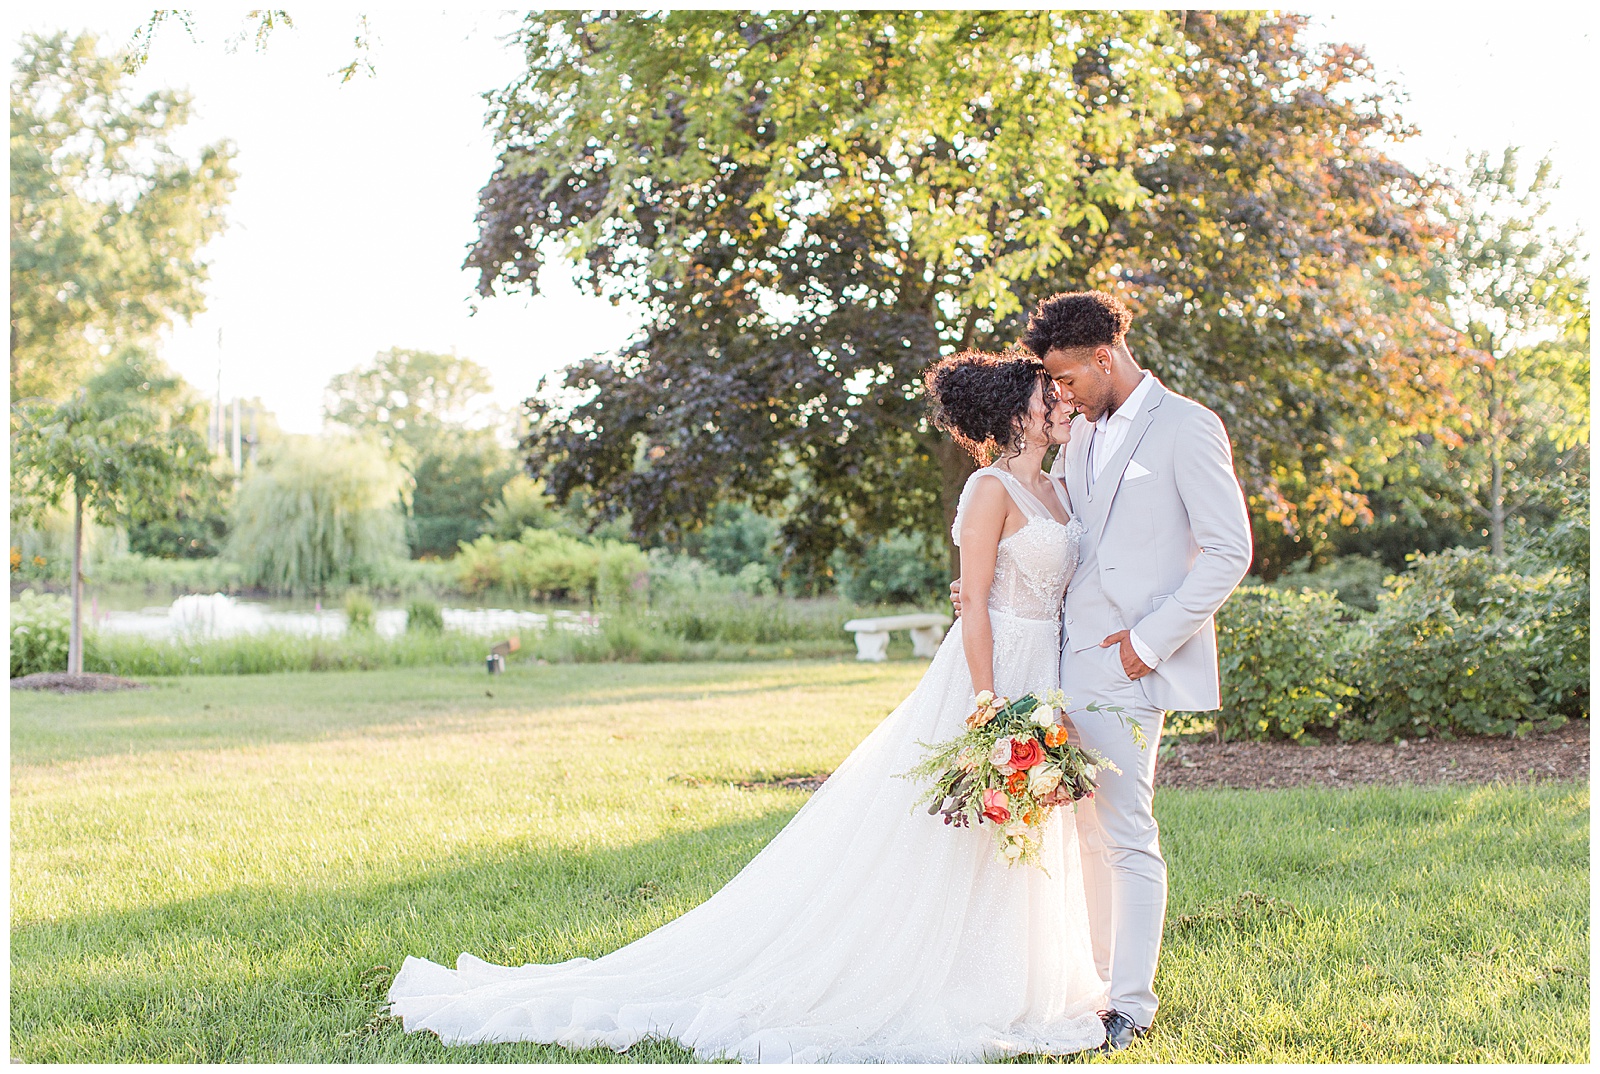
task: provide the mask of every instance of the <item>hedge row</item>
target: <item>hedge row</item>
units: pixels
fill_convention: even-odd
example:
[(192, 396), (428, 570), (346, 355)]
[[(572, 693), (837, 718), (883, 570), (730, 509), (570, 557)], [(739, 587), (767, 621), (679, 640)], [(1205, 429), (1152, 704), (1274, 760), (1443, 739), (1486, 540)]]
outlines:
[(1222, 739), (1298, 739), (1308, 733), (1335, 733), (1344, 740), (1513, 733), (1589, 715), (1589, 597), (1587, 572), (1529, 556), (1499, 562), (1483, 550), (1456, 549), (1416, 558), (1406, 574), (1390, 579), (1371, 614), (1340, 604), (1331, 593), (1242, 586), (1217, 615), (1224, 695), (1215, 728)]

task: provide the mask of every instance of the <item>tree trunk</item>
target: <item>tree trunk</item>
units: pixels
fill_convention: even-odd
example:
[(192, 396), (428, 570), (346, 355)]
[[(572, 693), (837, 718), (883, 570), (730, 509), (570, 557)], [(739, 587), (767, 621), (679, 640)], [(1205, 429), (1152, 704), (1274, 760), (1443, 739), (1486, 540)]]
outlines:
[(959, 550), (951, 537), (950, 528), (953, 524), (960, 495), (967, 479), (976, 467), (969, 455), (949, 439), (940, 437), (934, 448), (934, 453), (940, 467), (941, 477), (941, 498), (946, 524), (945, 535), (951, 579), (959, 577), (960, 571)]
[(83, 505), (82, 496), (75, 481), (74, 495), (73, 552), (71, 574), (71, 617), (67, 673), (72, 674), (83, 674), (83, 646), (81, 621), (82, 585), (81, 573), (83, 528)]
[(1489, 511), (1489, 524), (1492, 555), (1498, 559), (1505, 559), (1505, 519), (1506, 513), (1504, 499), (1504, 468), (1500, 453), (1496, 449), (1491, 456), (1491, 481)]

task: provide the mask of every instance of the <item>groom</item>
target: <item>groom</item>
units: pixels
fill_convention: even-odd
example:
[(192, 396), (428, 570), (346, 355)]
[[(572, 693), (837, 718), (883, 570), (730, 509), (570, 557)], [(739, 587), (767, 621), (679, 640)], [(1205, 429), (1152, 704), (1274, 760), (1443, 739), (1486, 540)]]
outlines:
[[(1153, 985), (1166, 908), (1166, 870), (1152, 808), (1156, 754), (1167, 710), (1210, 711), (1219, 707), (1219, 673), (1212, 617), (1243, 577), (1253, 556), (1249, 523), (1225, 428), (1213, 411), (1168, 389), (1138, 365), (1124, 340), (1132, 314), (1118, 299), (1100, 291), (1062, 293), (1042, 301), (1030, 318), (1023, 344), (1040, 358), (1065, 399), (1077, 405), (1070, 443), (1058, 454), (1052, 472), (1066, 481), (1074, 512), (1085, 526), (1078, 566), (1064, 598), (1061, 685), (1074, 706), (1069, 715), (1082, 745), (1104, 753), (1122, 772), (1101, 774), (1096, 794), (1076, 807), (1094, 955), (1109, 989), (1105, 1051), (1125, 1049), (1148, 1030), (1158, 1004)], [(1149, 745), (1141, 751), (1118, 714), (1087, 710), (1090, 702), (1118, 707), (1142, 728)]]

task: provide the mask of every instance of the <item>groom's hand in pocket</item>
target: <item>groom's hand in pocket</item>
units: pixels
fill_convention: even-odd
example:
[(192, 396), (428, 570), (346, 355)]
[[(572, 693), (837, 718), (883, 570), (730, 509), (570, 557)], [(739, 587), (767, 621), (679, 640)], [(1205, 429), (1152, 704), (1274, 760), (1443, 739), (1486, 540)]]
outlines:
[(1153, 669), (1142, 661), (1137, 654), (1132, 644), (1130, 631), (1125, 629), (1112, 634), (1104, 639), (1099, 646), (1103, 648), (1119, 644), (1119, 657), (1124, 671), (1130, 679), (1136, 680), (1150, 673)]
[(954, 612), (955, 617), (959, 618), (961, 614), (961, 583), (959, 578), (949, 583), (950, 599)]

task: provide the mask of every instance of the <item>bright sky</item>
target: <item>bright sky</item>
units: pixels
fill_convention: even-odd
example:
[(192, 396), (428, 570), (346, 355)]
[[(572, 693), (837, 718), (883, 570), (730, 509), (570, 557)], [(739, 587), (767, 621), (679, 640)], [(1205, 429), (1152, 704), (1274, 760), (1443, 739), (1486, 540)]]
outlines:
[[(341, 84), (333, 73), (355, 57), (356, 9), (291, 9), (296, 26), (273, 33), (266, 51), (226, 47), (243, 25), (242, 10), (200, 11), (193, 42), (175, 20), (161, 27), (135, 88), (187, 87), (195, 97), (195, 117), (176, 144), (188, 150), (225, 137), (234, 140), (240, 177), (226, 232), (207, 252), (213, 265), (206, 312), (173, 332), (161, 351), (166, 361), (208, 394), (215, 391), (220, 364), (223, 396), (260, 396), (288, 431), (316, 432), (327, 380), (391, 346), (460, 352), (491, 370), (498, 405), (513, 409), (548, 371), (621, 345), (637, 326), (636, 316), (580, 292), (558, 272), (546, 272), (547, 295), (475, 298), (475, 276), (460, 267), (475, 230), (476, 196), (494, 164), (481, 93), (506, 84), (518, 71), (518, 55), (501, 40), (518, 19), (500, 11), (371, 10), (375, 75)], [(1410, 9), (1394, 4), (1318, 16), (1318, 34), (1364, 45), (1379, 68), (1410, 96), (1404, 114), (1423, 134), (1398, 151), (1404, 163), (1457, 162), (1470, 150), (1523, 146), (1529, 163), (1549, 151), (1565, 184), (1557, 206), (1563, 223), (1580, 225), (1593, 195), (1589, 166), (1593, 19), (1577, 9), (1551, 7)], [(10, 56), (23, 31), (94, 29), (108, 45), (125, 45), (149, 8), (34, 3), (7, 16)]]

